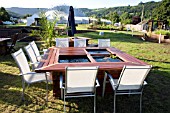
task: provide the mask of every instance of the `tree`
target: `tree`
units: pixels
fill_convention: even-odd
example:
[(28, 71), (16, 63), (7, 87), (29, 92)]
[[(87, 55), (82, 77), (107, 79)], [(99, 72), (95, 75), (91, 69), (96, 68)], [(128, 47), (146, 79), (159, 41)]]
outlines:
[(5, 21), (11, 20), (10, 19), (10, 17), (8, 13), (3, 6), (2, 8), (1, 6), (0, 11), (0, 20)]
[[(40, 30), (33, 30), (31, 35), (34, 36), (34, 35), (39, 36), (40, 36), (45, 43), (45, 47), (49, 48), (50, 47), (54, 45), (53, 43), (55, 39), (57, 34), (55, 30), (55, 26), (58, 20), (59, 19), (55, 18), (54, 20), (47, 20), (46, 16), (44, 12), (41, 12), (40, 16), (41, 18), (40, 22), (41, 26), (40, 25)], [(55, 13), (56, 17), (58, 17), (57, 16)]]
[(22, 17), (26, 19), (28, 17), (33, 16), (31, 14), (27, 14)]
[(169, 24), (170, 22), (170, 0), (162, 0), (162, 1), (158, 7), (154, 9), (153, 14), (153, 15), (155, 18), (155, 19), (159, 20), (163, 20), (168, 22)]
[(112, 24), (116, 23), (120, 21), (118, 13), (115, 11), (114, 12), (110, 12), (108, 15), (108, 19), (111, 20)]
[(128, 12), (124, 12), (120, 17), (122, 23), (126, 24), (130, 24), (132, 21), (132, 17)]

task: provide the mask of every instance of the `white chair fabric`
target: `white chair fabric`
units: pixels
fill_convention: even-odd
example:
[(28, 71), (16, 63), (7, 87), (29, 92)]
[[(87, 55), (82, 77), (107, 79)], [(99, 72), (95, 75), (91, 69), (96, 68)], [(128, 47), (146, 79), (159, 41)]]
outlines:
[(98, 39), (98, 47), (110, 47), (110, 39)]
[(29, 43), (33, 49), (36, 57), (39, 62), (41, 59), (41, 55), (39, 50), (35, 42), (36, 41), (33, 41)]
[(86, 47), (86, 39), (74, 39), (74, 47)]
[[(98, 66), (95, 66), (91, 67), (66, 67), (65, 80), (65, 82), (63, 82), (63, 76), (60, 76), (60, 83), (61, 93), (61, 97), (62, 99), (64, 94), (64, 113), (65, 111), (65, 98), (80, 97), (84, 97), (93, 96), (94, 98), (94, 112), (96, 112), (96, 87), (100, 86), (99, 85), (99, 83), (97, 79)], [(64, 89), (64, 93), (63, 95), (63, 91)], [(96, 84), (97, 82), (97, 86)]]
[(30, 84), (38, 82), (45, 81), (47, 82), (46, 87), (46, 92), (47, 90), (46, 94), (47, 98), (46, 96), (46, 101), (48, 101), (48, 81), (46, 73), (41, 73), (31, 72), (30, 68), (28, 64), (28, 62), (24, 53), (22, 49), (21, 49), (17, 51), (16, 52), (11, 54), (14, 59), (16, 62), (20, 70), (21, 75), (20, 73), (21, 77), (22, 75), (22, 85), (23, 89), (22, 96), (22, 100), (24, 100), (25, 84), (25, 83)]
[(106, 82), (107, 77), (109, 77), (109, 82), (110, 82), (112, 87), (114, 91), (114, 113), (116, 113), (116, 95), (131, 94), (140, 94), (140, 113), (142, 112), (142, 98), (143, 86), (147, 84), (146, 81), (144, 81), (150, 70), (152, 66), (148, 65), (144, 66), (124, 66), (120, 75), (119, 79), (113, 79), (111, 75), (108, 73), (106, 73), (104, 78), (103, 85), (103, 89), (102, 96), (104, 96), (106, 84), (107, 80)]
[(69, 38), (56, 38), (56, 47), (69, 47)]
[(30, 44), (24, 47), (24, 48), (27, 54), (28, 55), (32, 65), (32, 69), (35, 70), (39, 63), (37, 59), (36, 55), (33, 49)]

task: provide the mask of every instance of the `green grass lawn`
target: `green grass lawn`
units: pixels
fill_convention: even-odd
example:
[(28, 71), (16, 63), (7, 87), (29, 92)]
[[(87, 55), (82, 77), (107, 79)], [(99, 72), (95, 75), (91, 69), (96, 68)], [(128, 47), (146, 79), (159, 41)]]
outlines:
[[(95, 32), (91, 32), (79, 34), (75, 34), (78, 36), (88, 37), (94, 39), (89, 43), (97, 43), (98, 38), (111, 38), (111, 46), (119, 49), (149, 64), (154, 65), (151, 71), (147, 77), (146, 80), (148, 84), (144, 89), (143, 94), (143, 113), (170, 113), (170, 108), (169, 110), (170, 102), (170, 44), (161, 44), (150, 42), (146, 42), (135, 37), (131, 37), (131, 32), (105, 32), (104, 36), (99, 36), (97, 31)], [(37, 83), (32, 85), (28, 87), (25, 94), (26, 98), (25, 102), (21, 102), (21, 94), (22, 90), (21, 81), (21, 77), (17, 74), (19, 74), (19, 70), (11, 55), (2, 56), (1, 54), (0, 59), (0, 112), (51, 112), (58, 113), (63, 112), (63, 101), (58, 98), (53, 98), (52, 93), (52, 86), (53, 85), (49, 84), (50, 93), (49, 91), (49, 97), (48, 108), (45, 104), (45, 83)], [(117, 113), (139, 113), (139, 95), (133, 95), (131, 96), (117, 96)], [(89, 113), (93, 112), (93, 98), (76, 98), (74, 99), (67, 99), (67, 111), (73, 113), (77, 112), (82, 113)], [(106, 94), (104, 98), (97, 94), (97, 113), (113, 113), (113, 93), (110, 94)], [(22, 42), (18, 42), (16, 49), (22, 48), (29, 43)]]

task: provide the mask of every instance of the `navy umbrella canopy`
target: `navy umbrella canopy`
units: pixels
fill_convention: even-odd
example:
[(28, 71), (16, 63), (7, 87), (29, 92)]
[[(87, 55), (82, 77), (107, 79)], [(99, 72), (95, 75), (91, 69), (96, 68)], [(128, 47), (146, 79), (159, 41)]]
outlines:
[(67, 32), (68, 36), (74, 36), (74, 35), (76, 32), (75, 22), (74, 15), (74, 10), (72, 6), (70, 6), (69, 11), (68, 22), (67, 27), (68, 25), (68, 34)]

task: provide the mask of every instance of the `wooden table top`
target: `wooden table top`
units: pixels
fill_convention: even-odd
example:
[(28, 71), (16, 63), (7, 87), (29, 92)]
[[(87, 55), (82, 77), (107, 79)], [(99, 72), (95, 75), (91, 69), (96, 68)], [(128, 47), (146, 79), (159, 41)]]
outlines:
[[(148, 64), (130, 55), (126, 54), (126, 53), (119, 50), (113, 47), (108, 48), (90, 47), (82, 48), (74, 47), (60, 48), (54, 47), (50, 47), (52, 48), (49, 48), (35, 71), (38, 72), (56, 71), (64, 71), (66, 66), (99, 66), (99, 70), (109, 70), (122, 69), (124, 65), (148, 65)], [(105, 49), (112, 54), (113, 54), (119, 57), (124, 62), (96, 62), (93, 58), (90, 53), (85, 50), (87, 49)], [(76, 55), (83, 55), (87, 56), (90, 61), (90, 62), (72, 63), (59, 63), (59, 56), (62, 55), (66, 55), (70, 56), (75, 55), (76, 58)]]

